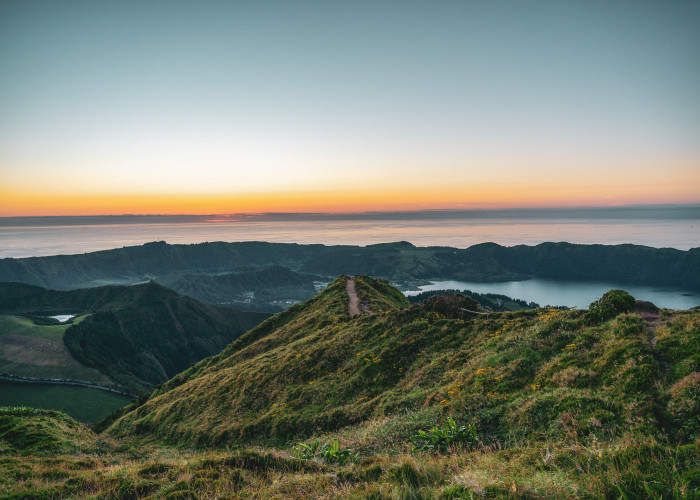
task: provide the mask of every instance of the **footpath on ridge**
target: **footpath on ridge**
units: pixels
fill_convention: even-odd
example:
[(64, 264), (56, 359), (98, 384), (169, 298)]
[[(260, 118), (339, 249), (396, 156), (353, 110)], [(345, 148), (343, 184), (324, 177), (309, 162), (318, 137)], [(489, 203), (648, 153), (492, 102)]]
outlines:
[(346, 282), (346, 291), (349, 297), (348, 310), (349, 308), (349, 315), (352, 317), (356, 315), (361, 314), (359, 303), (359, 299), (356, 292), (354, 277), (349, 277)]
[(362, 313), (373, 314), (371, 310), (369, 309), (369, 305), (367, 301), (363, 301), (361, 305), (356, 292), (354, 277), (349, 277), (346, 282), (346, 291), (349, 297), (348, 310), (351, 317)]

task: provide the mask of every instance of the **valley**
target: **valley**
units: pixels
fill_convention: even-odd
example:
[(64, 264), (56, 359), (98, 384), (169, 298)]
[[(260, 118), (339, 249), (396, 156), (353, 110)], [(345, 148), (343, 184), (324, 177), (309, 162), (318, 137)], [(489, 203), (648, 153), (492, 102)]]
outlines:
[[(220, 308), (199, 302), (152, 283), (129, 286), (110, 286), (70, 291), (58, 291), (16, 283), (0, 283), (0, 372), (13, 389), (4, 391), (0, 398), (1, 405), (27, 404), (41, 400), (40, 407), (60, 409), (80, 419), (83, 413), (78, 395), (94, 401), (96, 388), (112, 392), (113, 396), (101, 395), (96, 399), (106, 402), (101, 412), (95, 404), (90, 413), (91, 423), (102, 418), (128, 400), (166, 380), (194, 362), (216, 353), (231, 341), (266, 318), (267, 314), (246, 312)], [(68, 313), (79, 315), (62, 323), (49, 316)], [(26, 387), (27, 401), (23, 402), (17, 397), (19, 383)], [(47, 383), (63, 387), (46, 387)]]

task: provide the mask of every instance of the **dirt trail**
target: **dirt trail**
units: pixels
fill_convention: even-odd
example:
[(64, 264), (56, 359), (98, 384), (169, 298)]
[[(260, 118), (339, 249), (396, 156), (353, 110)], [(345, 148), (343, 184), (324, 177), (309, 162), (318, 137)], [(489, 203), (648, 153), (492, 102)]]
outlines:
[(359, 299), (357, 295), (355, 285), (354, 278), (350, 277), (346, 282), (346, 291), (349, 297), (348, 310), (349, 308), (349, 314), (351, 317), (356, 315), (361, 314)]

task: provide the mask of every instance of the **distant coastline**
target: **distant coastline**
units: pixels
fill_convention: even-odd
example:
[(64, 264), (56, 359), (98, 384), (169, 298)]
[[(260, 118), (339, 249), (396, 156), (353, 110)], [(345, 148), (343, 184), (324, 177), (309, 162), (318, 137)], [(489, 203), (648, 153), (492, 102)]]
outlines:
[(435, 210), (412, 212), (377, 212), (357, 214), (322, 214), (284, 213), (220, 215), (143, 215), (0, 218), (0, 258), (21, 258), (84, 253), (145, 244), (154, 241), (165, 241), (172, 244), (191, 244), (220, 241), (226, 242), (261, 241), (284, 243), (363, 246), (394, 241), (407, 241), (422, 248), (434, 246), (464, 248), (487, 242), (493, 242), (503, 246), (536, 245), (547, 241), (606, 245), (629, 244), (686, 250), (700, 246), (700, 205), (679, 205), (605, 208), (533, 209), (509, 210)]
[(700, 204), (681, 204), (675, 205), (666, 204), (662, 205), (643, 205), (612, 207), (563, 207), (541, 208), (475, 209), (441, 209), (406, 211), (377, 211), (352, 213), (294, 212), (243, 213), (194, 215), (186, 214), (170, 215), (148, 214), (95, 215), (24, 216), (0, 217), (0, 227), (65, 226), (97, 225), (147, 224), (208, 223), (232, 222), (329, 221), (423, 220), (518, 219), (522, 220), (553, 219), (627, 219), (658, 220), (700, 220)]

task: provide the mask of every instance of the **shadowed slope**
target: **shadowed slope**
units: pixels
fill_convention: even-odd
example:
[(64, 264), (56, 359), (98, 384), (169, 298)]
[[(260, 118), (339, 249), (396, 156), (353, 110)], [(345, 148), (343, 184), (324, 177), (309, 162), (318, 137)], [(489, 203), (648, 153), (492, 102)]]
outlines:
[(19, 314), (46, 315), (54, 313), (72, 313), (89, 314), (83, 320), (72, 325), (65, 330), (63, 341), (73, 357), (86, 366), (96, 368), (129, 392), (138, 392), (151, 389), (196, 362), (219, 351), (236, 338), (265, 319), (268, 314), (245, 312), (212, 306), (179, 294), (150, 281), (144, 284), (129, 286), (111, 286), (69, 291), (57, 291), (16, 283), (0, 283), (0, 312)]

